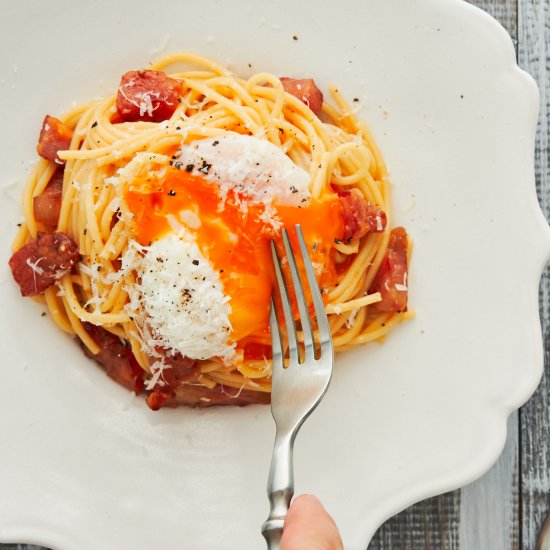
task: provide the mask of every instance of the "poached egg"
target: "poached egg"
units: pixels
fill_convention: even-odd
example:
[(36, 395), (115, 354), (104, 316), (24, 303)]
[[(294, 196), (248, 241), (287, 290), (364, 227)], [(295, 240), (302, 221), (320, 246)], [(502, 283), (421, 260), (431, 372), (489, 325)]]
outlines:
[(228, 364), (233, 360), (235, 347), (246, 352), (247, 343), (269, 340), (269, 311), (273, 279), (270, 240), (278, 236), (282, 227), (290, 228), (300, 222), (313, 263), (323, 266), (318, 281), (326, 287), (335, 281), (335, 270), (331, 252), (334, 241), (342, 234), (343, 226), (340, 202), (335, 192), (315, 200), (309, 193), (309, 175), (278, 148), (266, 140), (229, 132), (221, 137), (198, 140), (183, 146), (172, 157), (165, 170), (151, 170), (125, 181), (122, 192), (133, 238), (141, 253), (141, 260), (136, 267), (138, 300), (132, 300), (134, 310), (140, 305), (156, 343), (171, 352), (197, 359), (220, 357)]

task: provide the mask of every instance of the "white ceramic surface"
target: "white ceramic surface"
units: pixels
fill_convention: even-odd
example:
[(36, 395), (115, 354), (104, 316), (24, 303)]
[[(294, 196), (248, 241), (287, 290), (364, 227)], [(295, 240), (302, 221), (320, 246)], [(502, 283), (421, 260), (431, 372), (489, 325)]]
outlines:
[(8, 247), (21, 213), (18, 203), (44, 113), (58, 114), (74, 102), (114, 90), (123, 71), (144, 66), (162, 51), (193, 50), (230, 64), (240, 75), (262, 70), (289, 76), (314, 76), (321, 86), (336, 82), (348, 98), (360, 97), (361, 114), (372, 127), (393, 174), (396, 221), (408, 227), (415, 241), (410, 302), (417, 312), (416, 319), (395, 331), (384, 345), (372, 345), (338, 357), (333, 383), (326, 399), (304, 427), (296, 443), (296, 491), (317, 493), (335, 517), (349, 550), (363, 550), (380, 522), (415, 501), (462, 485), (481, 475), (496, 459), (504, 443), (506, 416), (529, 397), (541, 376), (542, 354), (537, 295), (540, 272), (550, 252), (550, 232), (536, 202), (533, 168), (533, 146), (538, 100), (536, 84), (516, 66), (512, 41), (493, 19), (460, 0), (342, 0), (326, 10), (319, 1), (121, 1), (20, 0), (3, 5), (0, 38), (0, 186), (0, 226), (5, 243), (0, 252), (0, 541), (30, 541), (62, 550), (263, 549), (259, 528), (268, 511), (265, 489), (274, 429), (268, 408), (149, 411), (142, 400), (132, 398), (84, 358), (78, 347), (56, 329), (32, 301), (21, 299), (7, 269)]

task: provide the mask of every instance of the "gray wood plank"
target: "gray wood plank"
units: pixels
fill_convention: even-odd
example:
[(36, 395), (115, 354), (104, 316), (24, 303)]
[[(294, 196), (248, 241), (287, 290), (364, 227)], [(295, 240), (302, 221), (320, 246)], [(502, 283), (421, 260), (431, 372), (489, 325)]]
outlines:
[[(521, 410), (521, 520), (523, 548), (527, 550), (535, 549), (536, 541), (546, 515), (550, 512), (550, 272), (548, 268), (542, 276), (540, 299), (541, 316), (545, 341), (545, 375), (541, 384), (535, 395)], [(546, 217), (550, 220), (550, 148), (548, 135), (550, 111), (550, 81), (548, 72), (550, 61), (550, 6), (548, 0), (520, 0), (519, 25), (519, 62), (538, 82), (541, 95), (541, 111), (538, 130), (535, 163), (539, 199)]]
[(420, 550), (459, 550), (460, 491), (454, 491), (435, 498), (428, 499), (413, 506), (387, 521), (379, 530), (369, 546), (369, 550), (399, 550), (403, 549)]
[(508, 438), (504, 451), (495, 466), (481, 479), (463, 488), (461, 494), (459, 537), (460, 548), (468, 550), (473, 549), (488, 549), (519, 550), (521, 547), (519, 523), (519, 460), (518, 413), (516, 412), (508, 419)]

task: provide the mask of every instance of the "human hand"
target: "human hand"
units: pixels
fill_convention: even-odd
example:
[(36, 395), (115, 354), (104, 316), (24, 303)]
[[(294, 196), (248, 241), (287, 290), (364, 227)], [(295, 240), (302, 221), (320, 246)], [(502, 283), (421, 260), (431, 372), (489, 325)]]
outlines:
[(343, 544), (338, 530), (334, 521), (317, 498), (311, 495), (301, 495), (293, 501), (288, 511), (284, 524), (283, 533), (279, 550), (343, 550)]

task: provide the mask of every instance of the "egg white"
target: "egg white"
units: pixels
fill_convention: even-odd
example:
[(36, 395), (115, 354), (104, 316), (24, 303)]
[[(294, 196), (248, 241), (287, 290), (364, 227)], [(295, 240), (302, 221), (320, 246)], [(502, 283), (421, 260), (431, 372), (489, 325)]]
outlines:
[(250, 202), (288, 206), (305, 206), (310, 202), (309, 174), (296, 164), (278, 147), (266, 140), (231, 132), (219, 137), (200, 139), (181, 147), (175, 166), (194, 172), (219, 185), (222, 199), (226, 197), (229, 190), (234, 191)]

